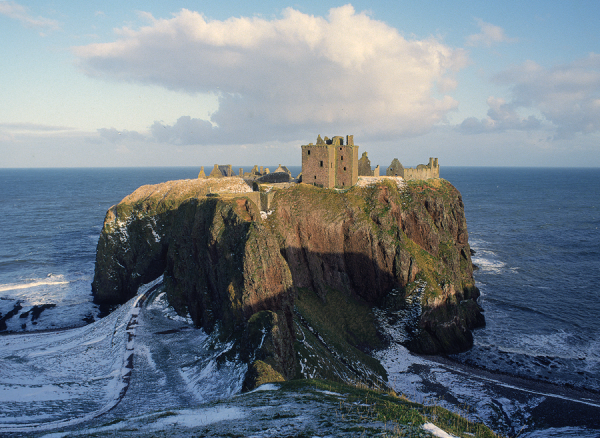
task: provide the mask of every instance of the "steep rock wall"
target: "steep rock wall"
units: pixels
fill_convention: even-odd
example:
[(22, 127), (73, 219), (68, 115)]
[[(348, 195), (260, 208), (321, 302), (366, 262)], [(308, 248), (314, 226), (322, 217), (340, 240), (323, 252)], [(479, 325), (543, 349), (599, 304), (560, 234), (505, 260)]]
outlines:
[(417, 289), (417, 283), (425, 285), (422, 300), (422, 314), (417, 331), (408, 345), (414, 351), (429, 354), (459, 352), (472, 346), (472, 329), (484, 324), (484, 319), (476, 300), (480, 294), (474, 284), (464, 207), (460, 194), (452, 185), (443, 180), (411, 182), (401, 190), (392, 182), (381, 182), (371, 187), (355, 188), (344, 194), (303, 185), (277, 194), (273, 217), (269, 219), (279, 235), (283, 252), (290, 268), (295, 287), (313, 289), (323, 300), (327, 300), (327, 289), (332, 288), (361, 299), (369, 306), (389, 307), (388, 296), (394, 290), (401, 290), (401, 296), (405, 298)]

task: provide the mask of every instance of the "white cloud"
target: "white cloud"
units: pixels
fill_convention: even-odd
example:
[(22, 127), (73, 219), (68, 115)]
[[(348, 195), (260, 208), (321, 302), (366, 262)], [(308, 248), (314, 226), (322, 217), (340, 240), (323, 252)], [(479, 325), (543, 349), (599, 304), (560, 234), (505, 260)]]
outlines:
[(509, 85), (512, 89), (513, 99), (510, 105), (514, 108), (534, 108), (540, 111), (556, 128), (558, 137), (567, 138), (579, 133), (583, 134), (600, 132), (600, 55), (592, 53), (586, 57), (569, 63), (548, 68), (543, 67), (532, 61), (528, 61), (519, 66), (510, 69), (498, 75), (495, 80), (504, 85)]
[(5, 15), (13, 19), (20, 21), (25, 27), (40, 28), (45, 28), (53, 30), (58, 30), (60, 28), (59, 22), (55, 20), (46, 18), (40, 16), (36, 17), (31, 16), (26, 8), (13, 1), (0, 1), (0, 14)]
[(518, 41), (518, 38), (509, 38), (505, 33), (503, 28), (483, 21), (483, 20), (477, 18), (476, 21), (480, 29), (480, 33), (471, 35), (467, 38), (466, 45), (469, 46), (485, 46), (490, 47), (497, 43), (509, 43)]
[(321, 128), (323, 133), (393, 136), (425, 132), (456, 108), (457, 102), (448, 95), (434, 97), (435, 92), (447, 92), (456, 85), (452, 75), (467, 64), (464, 50), (450, 48), (434, 38), (407, 41), (397, 30), (347, 6), (331, 9), (327, 18), (308, 15), (290, 8), (278, 19), (268, 20), (256, 17), (231, 18), (224, 21), (208, 20), (201, 14), (183, 9), (169, 19), (157, 19), (145, 14), (150, 24), (137, 30), (120, 28), (117, 41), (73, 48), (87, 75), (162, 85), (170, 89), (191, 93), (219, 93), (220, 107), (212, 116), (211, 122), (183, 117), (173, 126), (155, 123), (152, 129), (156, 137), (176, 143), (249, 143), (315, 133)]

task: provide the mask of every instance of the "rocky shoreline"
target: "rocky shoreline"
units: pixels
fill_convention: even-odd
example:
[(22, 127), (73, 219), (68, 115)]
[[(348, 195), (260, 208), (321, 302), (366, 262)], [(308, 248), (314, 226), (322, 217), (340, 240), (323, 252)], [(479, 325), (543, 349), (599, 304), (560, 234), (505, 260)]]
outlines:
[(600, 426), (600, 393), (594, 391), (530, 379), (504, 373), (494, 372), (463, 364), (441, 355), (432, 356), (414, 355), (402, 350), (395, 354), (392, 349), (380, 357), (390, 375), (390, 380), (396, 392), (405, 394), (415, 401), (425, 403), (436, 403), (484, 423), (497, 432), (510, 437), (520, 436), (535, 437), (596, 437)]

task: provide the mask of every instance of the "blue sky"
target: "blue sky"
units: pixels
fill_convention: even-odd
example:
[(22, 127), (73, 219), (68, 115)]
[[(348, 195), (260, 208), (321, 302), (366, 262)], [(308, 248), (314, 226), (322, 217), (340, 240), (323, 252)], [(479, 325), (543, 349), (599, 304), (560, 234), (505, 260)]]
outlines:
[(600, 33), (595, 29), (600, 21), (600, 5), (597, 1), (415, 2), (301, 2), (141, 2), (0, 1), (0, 36), (3, 42), (0, 75), (0, 167), (62, 167), (210, 165), (221, 162), (236, 165), (300, 165), (299, 147), (318, 137), (351, 134), (373, 162), (386, 167), (395, 156), (406, 166), (425, 162), (432, 156), (439, 157), (440, 165), (501, 166), (600, 166)]

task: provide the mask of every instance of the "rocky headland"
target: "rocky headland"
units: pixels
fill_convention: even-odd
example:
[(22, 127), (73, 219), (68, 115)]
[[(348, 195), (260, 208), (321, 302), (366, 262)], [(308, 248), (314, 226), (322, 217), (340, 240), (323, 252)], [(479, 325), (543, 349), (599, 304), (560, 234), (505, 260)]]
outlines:
[(124, 303), (136, 294), (139, 286), (164, 275), (164, 287), (171, 305), (182, 315), (189, 314), (197, 326), (235, 345), (223, 359), (241, 360), (249, 365), (243, 388), (250, 390), (263, 383), (298, 378), (320, 378), (385, 386), (385, 369), (369, 354), (392, 340), (388, 327), (393, 320), (403, 327), (402, 343), (414, 352), (429, 354), (452, 353), (467, 349), (473, 344), (471, 330), (484, 324), (483, 312), (476, 302), (480, 292), (475, 288), (464, 208), (460, 194), (449, 182), (441, 179), (403, 182), (392, 178), (373, 180), (342, 191), (299, 184), (285, 186), (265, 185), (254, 187), (273, 194), (268, 211), (261, 212), (248, 194), (251, 190), (240, 177), (214, 180), (186, 180), (141, 187), (107, 212), (97, 249), (95, 274), (92, 287), (96, 303), (110, 305)]

